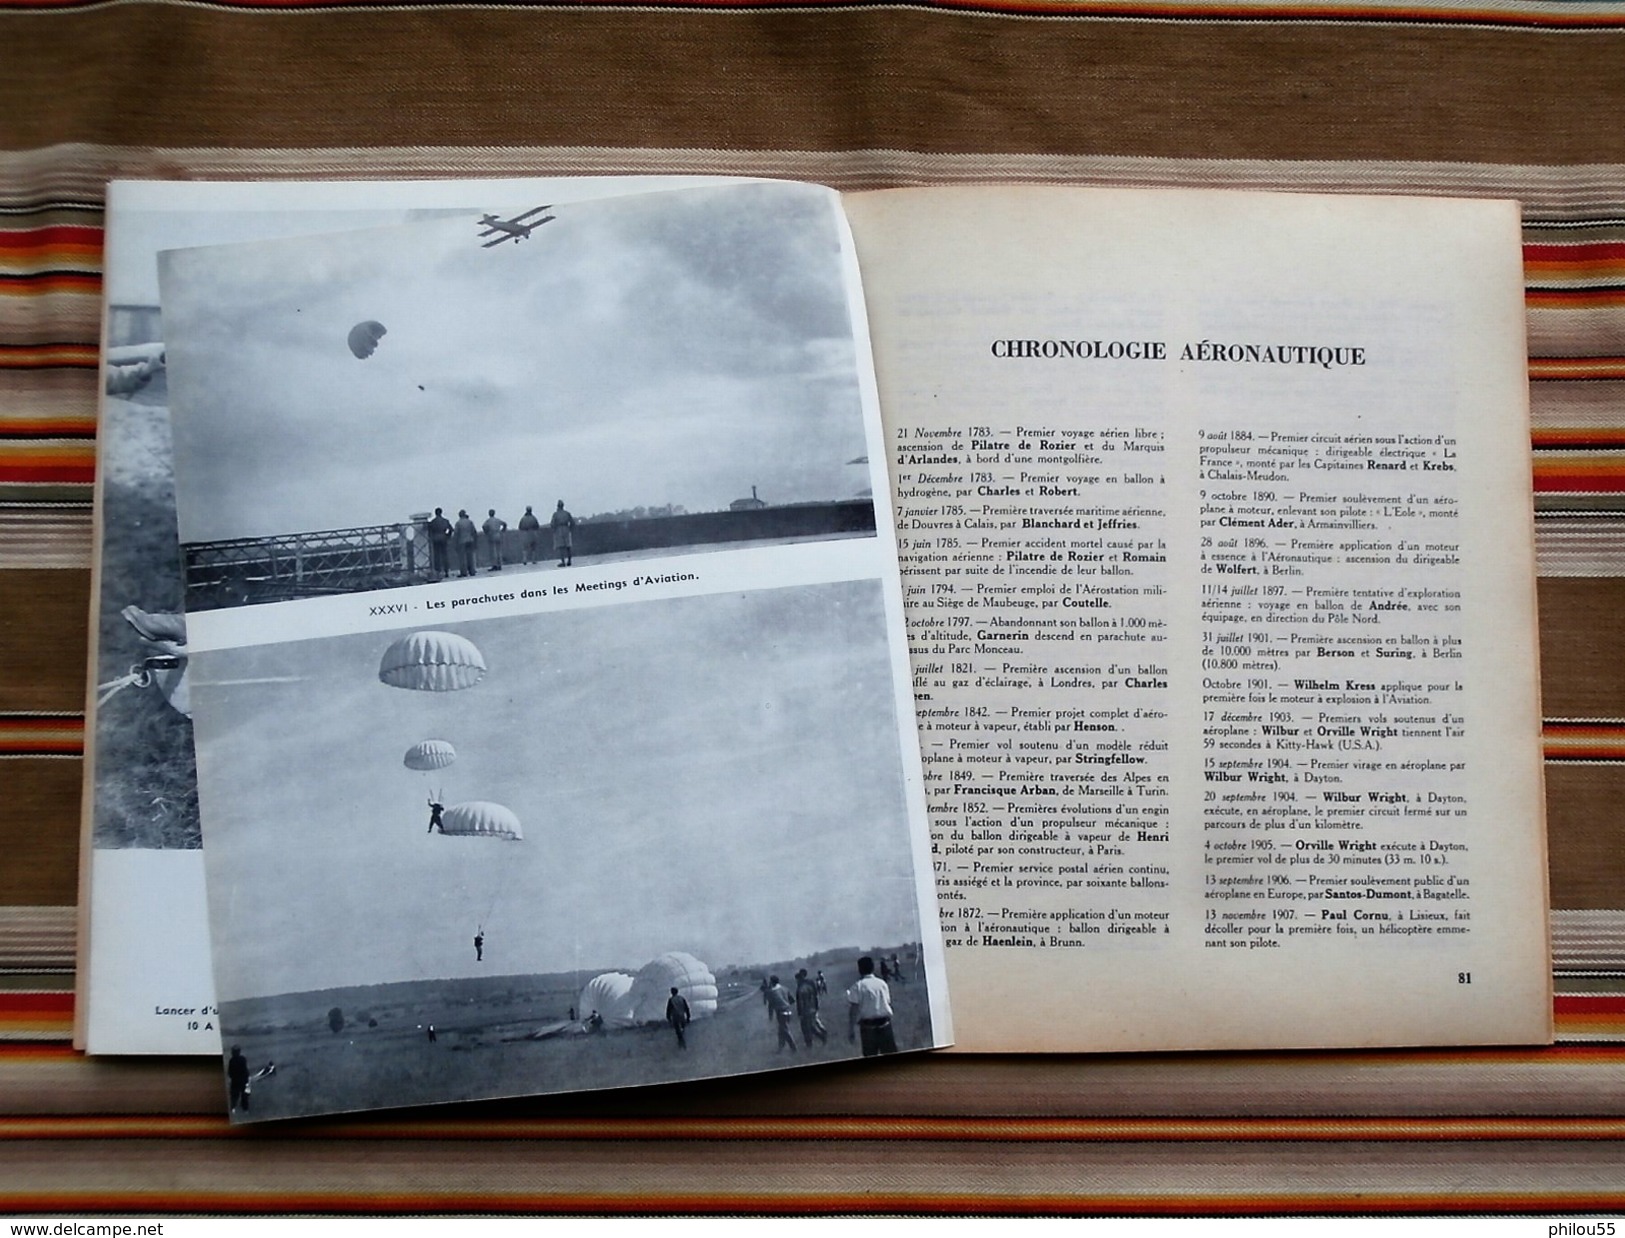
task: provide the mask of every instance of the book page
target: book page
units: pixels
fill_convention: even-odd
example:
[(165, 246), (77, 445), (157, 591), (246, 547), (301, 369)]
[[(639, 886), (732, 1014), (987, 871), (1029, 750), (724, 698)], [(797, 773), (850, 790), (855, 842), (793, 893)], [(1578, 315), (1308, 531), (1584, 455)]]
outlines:
[(165, 251), (160, 260), (213, 970), (233, 1121), (698, 1079), (932, 1048), (951, 1039), (883, 442), (853, 250), (836, 195), (817, 186), (755, 182), (491, 212), (319, 237)]
[(1512, 203), (1193, 192), (999, 188), (883, 192), (846, 198), (862, 264), (887, 434), (937, 876), (959, 1050), (1006, 1051), (1352, 1046), (1549, 1041), (1551, 1023), (1519, 215)]
[(331, 233), (441, 218), (474, 218), (494, 208), (508, 218), (541, 201), (557, 204), (733, 181), (712, 177), (557, 177), (542, 179), (297, 183), (116, 182), (109, 186), (104, 262), (105, 312), (98, 447), (81, 860), (78, 984), (75, 1005), (75, 1045), (94, 1054), (217, 1054), (220, 1047), (211, 974), (191, 724), (162, 311), (159, 303), (158, 254), (163, 250)]

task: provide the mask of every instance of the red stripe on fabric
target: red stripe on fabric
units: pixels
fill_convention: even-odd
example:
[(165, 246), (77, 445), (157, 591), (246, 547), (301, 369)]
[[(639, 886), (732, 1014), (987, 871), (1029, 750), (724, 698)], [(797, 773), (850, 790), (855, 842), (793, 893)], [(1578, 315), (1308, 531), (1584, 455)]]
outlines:
[(1625, 996), (1583, 995), (1557, 995), (1554, 999), (1554, 1010), (1559, 1016), (1570, 1015), (1625, 1015)]
[(91, 483), (94, 479), (94, 463), (68, 464), (17, 465), (0, 460), (0, 482), (22, 484), (73, 483)]
[(1575, 470), (1544, 469), (1537, 463), (1534, 473), (1534, 490), (1539, 493), (1616, 493), (1625, 491), (1625, 472), (1604, 473)]
[(102, 244), (103, 228), (85, 225), (55, 224), (29, 229), (0, 229), (0, 248), (12, 247), (33, 248), (46, 244), (61, 245), (82, 245), (100, 250)]
[(72, 1015), (74, 996), (72, 991), (39, 992), (35, 991), (0, 991), (0, 1019), (21, 1014), (38, 1015)]
[(1584, 259), (1625, 259), (1625, 242), (1580, 242), (1572, 244), (1528, 243), (1523, 244), (1523, 253), (1526, 261), (1549, 261), (1568, 262)]

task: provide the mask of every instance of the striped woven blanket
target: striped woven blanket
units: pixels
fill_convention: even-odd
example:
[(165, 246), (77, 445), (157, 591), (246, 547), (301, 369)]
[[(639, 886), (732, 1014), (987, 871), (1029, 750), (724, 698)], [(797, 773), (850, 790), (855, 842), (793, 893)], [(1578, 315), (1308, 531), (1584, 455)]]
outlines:
[[(0, 1141), (0, 1206), (11, 1211), (778, 1211), (1080, 1212), (1617, 1209), (1625, 1099), (1625, 676), (1625, 125), (1625, 3), (1596, 0), (1370, 0), (1354, 3), (989, 0), (898, 4), (690, 0), (680, 3), (355, 3), (350, 0), (0, 0), (0, 759)], [(566, 1098), (240, 1136), (225, 1129), (217, 1070), (209, 1064), (88, 1061), (69, 1050), (95, 443), (103, 188), (109, 178), (439, 177), (685, 171), (780, 176), (857, 187), (1012, 180), (1063, 184), (1205, 186), (1511, 197), (1523, 202), (1559, 1047), (1543, 1051), (915, 1061), (883, 1073), (854, 1071), (582, 1101)]]

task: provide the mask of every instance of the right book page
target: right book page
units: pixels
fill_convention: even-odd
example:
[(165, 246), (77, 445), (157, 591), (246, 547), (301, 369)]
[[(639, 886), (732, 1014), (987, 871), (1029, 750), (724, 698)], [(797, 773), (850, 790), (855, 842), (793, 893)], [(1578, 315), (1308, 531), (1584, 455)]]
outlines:
[(1548, 1042), (1552, 1033), (1522, 268), (1515, 203), (1184, 191), (1001, 187), (886, 191), (845, 197), (863, 273), (888, 445), (958, 1050), (979, 1051), (1135, 1050)]

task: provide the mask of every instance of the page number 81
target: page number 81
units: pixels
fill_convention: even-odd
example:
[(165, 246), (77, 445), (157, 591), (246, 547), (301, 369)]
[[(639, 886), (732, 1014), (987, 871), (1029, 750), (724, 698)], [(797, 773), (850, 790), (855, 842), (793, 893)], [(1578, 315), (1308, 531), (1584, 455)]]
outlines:
[(1472, 984), (1472, 972), (1458, 972), (1457, 977), (1458, 984)]

